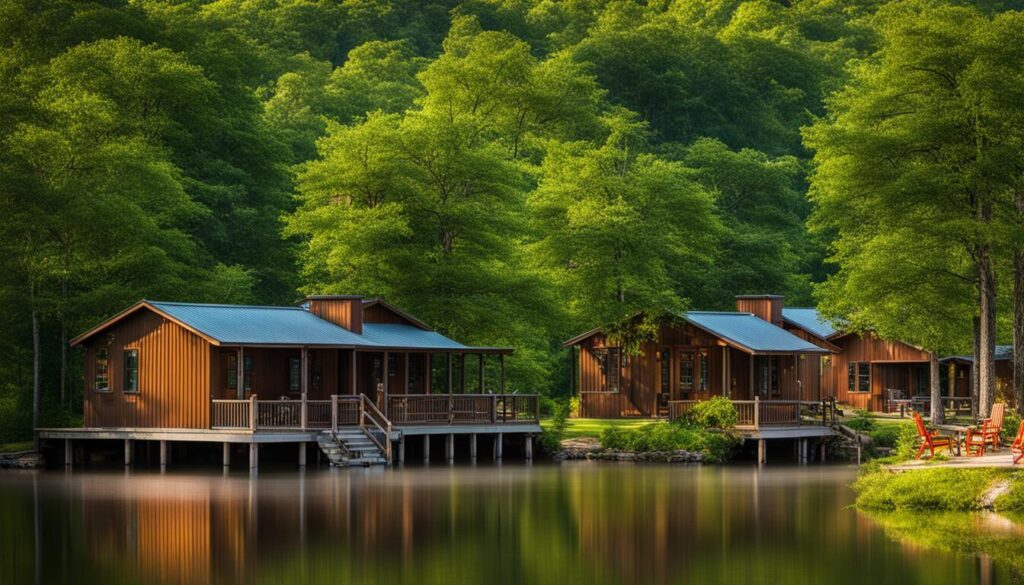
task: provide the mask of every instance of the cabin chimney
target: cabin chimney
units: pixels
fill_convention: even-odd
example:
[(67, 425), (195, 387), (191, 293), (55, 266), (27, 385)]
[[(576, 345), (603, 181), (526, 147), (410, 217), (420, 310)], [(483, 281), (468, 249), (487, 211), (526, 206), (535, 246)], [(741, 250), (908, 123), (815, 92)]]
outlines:
[(783, 295), (765, 295), (736, 295), (737, 310), (741, 312), (748, 312), (779, 327), (783, 325), (782, 309), (783, 307)]
[(312, 295), (305, 299), (309, 311), (317, 316), (358, 334), (362, 334), (363, 314), (363, 297), (356, 295)]

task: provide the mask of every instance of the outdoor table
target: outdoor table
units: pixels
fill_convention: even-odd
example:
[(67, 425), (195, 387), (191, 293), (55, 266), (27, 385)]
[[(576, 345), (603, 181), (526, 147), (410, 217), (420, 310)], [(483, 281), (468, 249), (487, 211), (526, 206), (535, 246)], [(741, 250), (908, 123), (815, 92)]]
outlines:
[(938, 430), (950, 432), (954, 434), (954, 442), (956, 446), (956, 455), (961, 456), (961, 445), (968, 431), (977, 427), (973, 425), (951, 424), (938, 424), (932, 426)]

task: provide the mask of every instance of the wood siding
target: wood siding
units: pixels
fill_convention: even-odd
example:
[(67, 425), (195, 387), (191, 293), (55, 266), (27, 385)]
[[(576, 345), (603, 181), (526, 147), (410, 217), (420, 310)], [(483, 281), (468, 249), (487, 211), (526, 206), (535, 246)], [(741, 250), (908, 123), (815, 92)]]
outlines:
[(403, 324), (419, 327), (419, 325), (411, 321), (382, 304), (374, 304), (363, 307), (363, 323), (380, 323)]
[(313, 298), (308, 301), (310, 313), (356, 333), (362, 333), (363, 313), (363, 300), (359, 297), (351, 298)]
[[(754, 383), (757, 388), (759, 367), (771, 360), (777, 360), (779, 375), (779, 392), (769, 397), (777, 399), (818, 399), (821, 386), (820, 358), (816, 355), (755, 356), (725, 345), (717, 338), (688, 324), (675, 328), (663, 327), (656, 341), (643, 344), (643, 355), (623, 357), (620, 373), (620, 387), (618, 392), (607, 392), (607, 380), (595, 351), (608, 349), (608, 342), (601, 333), (585, 339), (577, 346), (578, 380), (581, 402), (581, 417), (612, 418), (637, 416), (652, 417), (665, 414), (664, 408), (659, 408), (659, 396), (662, 392), (664, 375), (669, 375), (669, 400), (704, 399), (723, 394), (737, 400), (753, 398), (751, 371), (752, 362), (755, 369)], [(694, 374), (692, 391), (684, 392), (680, 385), (680, 369), (684, 362), (692, 363)], [(701, 363), (706, 359), (706, 377), (701, 375)], [(723, 393), (723, 372), (728, 372), (724, 378), (729, 390)], [(664, 361), (664, 355), (668, 356), (668, 366)]]
[[(849, 404), (854, 407), (880, 412), (884, 407), (884, 391), (888, 388), (897, 388), (907, 391), (913, 389), (910, 385), (913, 380), (911, 370), (915, 365), (929, 362), (929, 353), (901, 342), (883, 340), (871, 332), (863, 335), (849, 334), (833, 341), (842, 351), (834, 355), (831, 369), (836, 398), (841, 402)], [(872, 363), (870, 373), (871, 377), (870, 392), (851, 392), (849, 388), (848, 367), (851, 362), (860, 362)]]
[(781, 327), (783, 322), (783, 316), (782, 312), (783, 304), (783, 296), (774, 296), (766, 295), (764, 296), (740, 296), (736, 298), (738, 311), (751, 313), (758, 317), (775, 325)]
[[(211, 358), (210, 344), (203, 338), (148, 310), (139, 312), (117, 323), (101, 334), (96, 336), (85, 346), (84, 426), (92, 427), (209, 428), (209, 414)], [(139, 393), (124, 393), (123, 353), (124, 349), (137, 349), (139, 353), (138, 381)], [(97, 392), (93, 387), (96, 351), (105, 346), (109, 353), (110, 392)]]

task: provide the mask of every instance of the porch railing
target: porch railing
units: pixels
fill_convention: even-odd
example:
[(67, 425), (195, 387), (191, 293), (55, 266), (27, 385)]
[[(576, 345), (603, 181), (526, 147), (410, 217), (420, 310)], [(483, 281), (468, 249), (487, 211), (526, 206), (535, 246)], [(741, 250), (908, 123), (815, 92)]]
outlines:
[[(809, 425), (828, 426), (835, 424), (837, 411), (834, 399), (825, 399), (818, 401), (780, 400), (763, 400), (756, 398), (752, 400), (731, 400), (738, 414), (737, 429), (755, 429), (774, 426), (798, 426)], [(699, 401), (695, 400), (669, 401), (669, 419), (673, 420), (685, 416)]]
[(404, 394), (387, 396), (388, 417), (396, 424), (495, 424), (521, 422), (539, 422), (539, 396), (534, 394), (445, 394), (415, 395)]
[(254, 394), (249, 400), (227, 400), (215, 399), (211, 401), (211, 429), (285, 430), (310, 430), (331, 428), (331, 400), (307, 400), (304, 395), (301, 400), (259, 400)]

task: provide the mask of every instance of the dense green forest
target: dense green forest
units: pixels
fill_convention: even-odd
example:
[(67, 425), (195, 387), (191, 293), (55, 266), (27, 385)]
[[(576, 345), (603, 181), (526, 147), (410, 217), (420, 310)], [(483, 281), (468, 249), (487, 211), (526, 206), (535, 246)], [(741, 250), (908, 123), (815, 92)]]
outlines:
[[(80, 362), (66, 340), (138, 299), (290, 304), (307, 292), (381, 295), (462, 342), (516, 347), (509, 378), (514, 389), (563, 394), (568, 374), (559, 341), (581, 330), (643, 311), (732, 308), (735, 293), (785, 293), (788, 304), (815, 304), (858, 327), (877, 327), (936, 349), (969, 347), (977, 294), (970, 285), (979, 246), (950, 243), (973, 222), (974, 205), (928, 195), (959, 170), (981, 176), (997, 163), (1021, 181), (1021, 142), (1000, 140), (1002, 157), (969, 169), (953, 160), (937, 178), (921, 167), (900, 177), (871, 156), (898, 156), (900, 133), (945, 134), (963, 150), (989, 139), (940, 122), (872, 134), (869, 117), (879, 112), (887, 92), (916, 91), (885, 59), (894, 51), (944, 67), (978, 68), (960, 41), (978, 34), (973, 50), (1006, 73), (974, 101), (1002, 118), (984, 132), (1012, 129), (1024, 108), (1002, 89), (1024, 87), (1016, 63), (1022, 25), (1012, 3), (881, 2), (877, 0), (694, 0), (637, 2), (598, 0), (489, 0), (401, 2), (396, 0), (0, 0), (0, 440), (28, 435), (36, 367), (45, 420), (59, 425), (80, 411)], [(1013, 269), (1001, 253), (1017, 236), (998, 204), (989, 248), (994, 273)], [(890, 310), (893, 291), (879, 290), (887, 271), (910, 291), (930, 287), (913, 315)], [(909, 270), (866, 266), (864, 248), (876, 259), (905, 256), (928, 274), (953, 274), (953, 293)], [(940, 34), (930, 55), (914, 43), (914, 28), (934, 14)], [(923, 315), (940, 305), (958, 314), (936, 335)], [(903, 182), (871, 202), (849, 198), (894, 180)], [(951, 211), (942, 225), (916, 233), (908, 218), (926, 223)], [(918, 216), (892, 204), (902, 197), (922, 203)], [(857, 144), (864, 160), (851, 163), (846, 141)], [(889, 205), (890, 222), (863, 209)], [(891, 235), (886, 243), (871, 240), (872, 228)], [(989, 181), (994, 202), (1006, 189)], [(876, 324), (861, 308), (886, 317)]]

